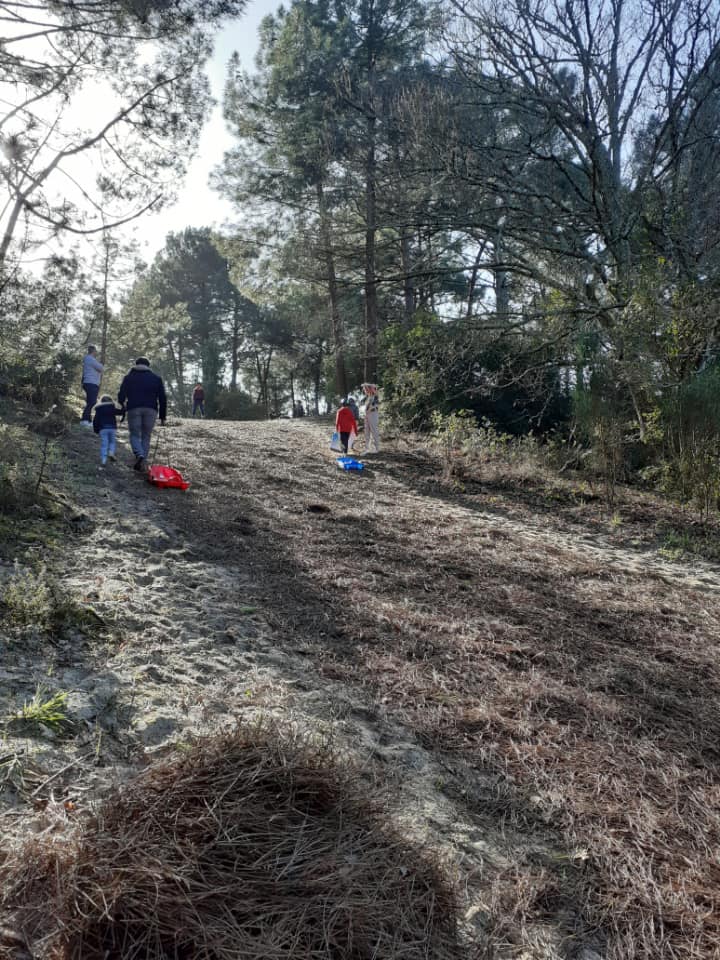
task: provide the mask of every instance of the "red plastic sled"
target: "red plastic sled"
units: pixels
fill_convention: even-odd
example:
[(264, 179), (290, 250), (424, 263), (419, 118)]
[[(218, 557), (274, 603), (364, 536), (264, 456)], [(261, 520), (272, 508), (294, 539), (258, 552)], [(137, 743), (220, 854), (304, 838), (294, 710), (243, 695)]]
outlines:
[(184, 490), (189, 489), (190, 483), (184, 479), (182, 475), (178, 470), (167, 466), (154, 465), (149, 467), (147, 477), (150, 483), (158, 487), (165, 488), (176, 488)]

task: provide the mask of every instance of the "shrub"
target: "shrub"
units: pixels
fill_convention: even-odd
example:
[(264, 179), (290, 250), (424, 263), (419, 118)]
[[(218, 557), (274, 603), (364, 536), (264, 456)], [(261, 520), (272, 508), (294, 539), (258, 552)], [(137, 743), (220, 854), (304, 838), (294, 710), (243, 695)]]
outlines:
[(30, 352), (21, 356), (13, 356), (0, 359), (0, 394), (29, 402), (41, 408), (46, 408), (64, 403), (73, 381), (78, 375), (78, 357), (68, 350), (61, 350), (47, 357), (37, 352)]
[(720, 366), (716, 365), (707, 368), (675, 389), (664, 401), (661, 408), (661, 414), (665, 437), (665, 463), (664, 484), (667, 491), (684, 501), (696, 503), (707, 515), (720, 499)]
[(93, 609), (84, 604), (76, 602), (48, 571), (43, 565), (38, 571), (21, 570), (16, 566), (12, 576), (7, 580), (0, 595), (0, 611), (6, 623), (15, 627), (31, 626), (46, 633), (56, 635), (75, 632), (94, 634), (104, 626), (104, 622)]
[(41, 630), (47, 629), (51, 624), (53, 599), (44, 566), (38, 574), (28, 570), (23, 572), (16, 567), (12, 575), (7, 581), (0, 596), (0, 604), (5, 620), (14, 626), (34, 626)]
[(462, 410), (455, 413), (445, 414), (435, 411), (432, 416), (433, 429), (432, 434), (433, 445), (439, 450), (443, 465), (443, 478), (449, 481), (457, 472), (459, 463), (466, 445), (476, 430), (476, 423), (471, 411)]
[(254, 403), (250, 395), (242, 391), (233, 391), (224, 389), (217, 392), (214, 397), (212, 407), (208, 412), (218, 419), (239, 420), (266, 420), (267, 413), (264, 405)]
[[(32, 432), (10, 424), (0, 422), (0, 513), (11, 514), (25, 514), (28, 507), (41, 499), (41, 488), (48, 466), (56, 458), (57, 446), (53, 440), (65, 431), (67, 422), (65, 409), (53, 407), (43, 416), (35, 415)], [(35, 434), (43, 435), (40, 441)]]
[(65, 731), (72, 725), (67, 712), (67, 703), (68, 695), (65, 691), (53, 693), (38, 685), (32, 700), (25, 702), (15, 719), (31, 727), (38, 728), (43, 728), (57, 734)]
[(543, 433), (568, 422), (571, 410), (569, 397), (561, 385), (558, 367), (550, 356), (538, 371), (538, 356), (534, 350), (531, 358), (523, 354), (528, 345), (506, 342), (479, 329), (476, 324), (463, 320), (443, 322), (431, 314), (417, 312), (411, 329), (399, 324), (388, 327), (383, 334), (382, 357), (383, 408), (389, 419), (402, 429), (421, 430), (432, 426), (433, 413), (451, 414), (466, 408), (480, 421), (489, 420), (500, 432), (520, 436), (533, 431)]
[(450, 414), (434, 413), (432, 420), (433, 424), (432, 439), (433, 445), (440, 453), (443, 465), (443, 479), (450, 480), (464, 474), (470, 467), (475, 476), (479, 476), (484, 465), (494, 461), (510, 466), (537, 460), (538, 452), (537, 442), (533, 436), (516, 437), (499, 431), (487, 418), (478, 423), (472, 411), (462, 410)]

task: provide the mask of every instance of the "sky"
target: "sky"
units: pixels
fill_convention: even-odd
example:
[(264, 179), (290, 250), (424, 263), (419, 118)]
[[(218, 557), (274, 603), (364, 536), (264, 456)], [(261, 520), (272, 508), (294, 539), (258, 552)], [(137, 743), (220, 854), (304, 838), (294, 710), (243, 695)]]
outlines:
[(209, 188), (208, 181), (211, 171), (222, 159), (223, 151), (232, 145), (232, 139), (227, 133), (222, 115), (222, 98), (228, 62), (233, 52), (238, 52), (244, 69), (251, 70), (258, 45), (258, 28), (262, 19), (280, 6), (280, 0), (250, 0), (245, 16), (221, 29), (216, 38), (214, 55), (206, 68), (216, 105), (202, 132), (197, 156), (191, 161), (185, 181), (176, 203), (155, 215), (151, 214), (144, 216), (134, 224), (132, 234), (140, 241), (143, 257), (149, 261), (163, 245), (168, 233), (179, 231), (189, 226), (221, 226), (224, 221), (234, 215), (226, 200)]

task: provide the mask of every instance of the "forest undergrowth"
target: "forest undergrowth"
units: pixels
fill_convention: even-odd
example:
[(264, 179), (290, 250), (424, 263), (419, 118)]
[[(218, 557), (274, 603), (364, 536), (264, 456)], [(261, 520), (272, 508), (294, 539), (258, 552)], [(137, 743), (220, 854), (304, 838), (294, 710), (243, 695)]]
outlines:
[[(309, 420), (273, 423), (171, 422), (160, 436), (158, 460), (170, 460), (193, 481), (187, 494), (151, 489), (124, 464), (98, 472), (94, 438), (72, 430), (49, 468), (50, 485), (68, 504), (48, 545), (3, 541), (4, 682), (0, 793), (7, 862), (27, 831), (71, 829), (116, 778), (130, 776), (158, 752), (239, 719), (262, 715), (323, 730), (390, 777), (397, 800), (392, 815), (439, 852), (461, 889), (463, 927), (473, 957), (685, 960), (720, 956), (720, 784), (720, 569), (717, 565), (718, 525), (642, 492), (621, 489), (611, 510), (590, 480), (556, 475), (535, 462), (487, 463), (480, 476), (449, 481), (434, 450), (411, 438), (390, 440), (360, 475), (338, 471), (327, 445), (327, 425)], [(30, 629), (7, 599), (19, 576), (51, 579), (67, 607), (65, 620)], [(60, 734), (18, 727), (18, 718), (41, 684), (49, 699), (64, 692), (67, 723)]]

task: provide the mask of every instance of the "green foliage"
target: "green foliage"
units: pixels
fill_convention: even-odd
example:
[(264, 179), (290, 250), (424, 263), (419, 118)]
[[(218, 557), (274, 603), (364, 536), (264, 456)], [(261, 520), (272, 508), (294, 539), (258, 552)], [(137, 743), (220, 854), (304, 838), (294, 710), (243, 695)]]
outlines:
[(433, 446), (439, 451), (443, 465), (443, 479), (450, 480), (471, 474), (477, 479), (481, 475), (483, 466), (493, 461), (498, 461), (508, 465), (529, 462), (538, 459), (538, 446), (533, 436), (515, 437), (497, 430), (494, 424), (487, 420), (479, 422), (471, 410), (461, 410), (447, 414), (435, 412), (432, 418), (433, 428), (431, 434)]
[(659, 553), (668, 559), (675, 561), (690, 556), (700, 557), (711, 562), (720, 562), (720, 542), (714, 530), (696, 530), (694, 525), (689, 528), (681, 529), (675, 529), (671, 528), (661, 532), (662, 536), (662, 544), (659, 549)]
[(54, 461), (58, 449), (52, 438), (65, 431), (65, 421), (61, 414), (55, 415), (55, 411), (51, 411), (44, 418), (38, 414), (34, 425), (36, 434), (46, 433), (43, 440), (19, 426), (0, 422), (0, 514), (13, 515), (25, 515), (29, 507), (43, 502), (41, 483), (48, 464)]
[(94, 636), (103, 628), (103, 621), (92, 608), (75, 600), (43, 565), (36, 570), (19, 568), (17, 564), (14, 572), (5, 582), (0, 591), (0, 619), (9, 627), (22, 629), (29, 627), (52, 636), (82, 632)]
[(431, 434), (434, 446), (439, 450), (443, 464), (443, 474), (445, 479), (451, 479), (457, 471), (459, 458), (476, 430), (476, 423), (473, 414), (465, 409), (449, 414), (443, 414), (437, 411), (433, 413), (432, 418), (433, 429)]
[(2, 329), (0, 340), (0, 395), (33, 403), (43, 409), (63, 404), (73, 382), (80, 382), (80, 358), (65, 342), (69, 317), (74, 307), (77, 288), (76, 264), (59, 260), (50, 262), (40, 279), (17, 271), (5, 276), (0, 270), (0, 322)]
[(0, 359), (0, 393), (13, 398), (28, 401), (41, 408), (45, 408), (63, 403), (66, 399), (72, 384), (78, 374), (78, 355), (64, 348), (54, 353), (44, 354), (38, 350), (25, 353), (21, 356), (5, 356), (4, 361)]
[(618, 482), (625, 478), (625, 447), (633, 429), (632, 416), (627, 390), (618, 367), (608, 360), (597, 363), (591, 374), (589, 384), (574, 392), (574, 406), (576, 431), (580, 439), (591, 448), (593, 456), (585, 463), (588, 467), (597, 469), (601, 474), (605, 483), (607, 501), (610, 505), (614, 504)]
[(515, 436), (497, 429), (496, 425), (487, 419), (483, 419), (476, 427), (470, 436), (464, 443), (463, 448), (466, 455), (476, 462), (487, 462), (497, 461), (510, 465), (518, 463), (524, 463), (537, 457), (538, 451), (538, 443), (532, 435)]
[(216, 394), (214, 404), (214, 416), (220, 419), (235, 420), (262, 420), (266, 418), (266, 409), (264, 404), (255, 404), (250, 395), (243, 391), (235, 391), (223, 389)]
[(15, 719), (32, 728), (43, 728), (57, 734), (68, 731), (72, 724), (67, 712), (68, 693), (64, 692), (52, 693), (42, 686), (38, 686), (32, 699), (25, 702)]
[[(383, 339), (384, 363), (382, 373), (385, 413), (400, 429), (428, 429), (435, 412), (450, 413), (463, 409), (471, 410), (478, 422), (492, 422), (498, 432), (520, 436), (532, 432), (545, 432), (566, 421), (569, 415), (569, 399), (561, 390), (557, 367), (552, 361), (542, 365), (539, 372), (533, 370), (540, 352), (534, 342), (512, 346), (505, 338), (498, 338), (467, 321), (443, 322), (433, 315), (418, 312), (411, 327), (396, 324), (386, 330)], [(524, 359), (526, 351), (533, 359)]]
[(717, 505), (720, 498), (720, 365), (714, 364), (673, 390), (663, 401), (661, 412), (665, 435), (665, 488), (683, 501), (696, 503), (707, 515)]
[(48, 628), (52, 620), (53, 597), (49, 584), (46, 571), (43, 567), (39, 574), (29, 570), (22, 571), (17, 568), (4, 585), (0, 597), (0, 610), (5, 621), (14, 626), (34, 626), (41, 630)]
[(432, 314), (416, 312), (412, 328), (397, 323), (388, 327), (383, 334), (381, 352), (383, 356), (382, 372), (384, 412), (389, 419), (402, 429), (421, 429), (431, 426), (435, 413), (444, 414), (460, 407), (467, 398), (466, 394), (472, 378), (478, 352), (472, 331), (459, 324), (443, 324)]

